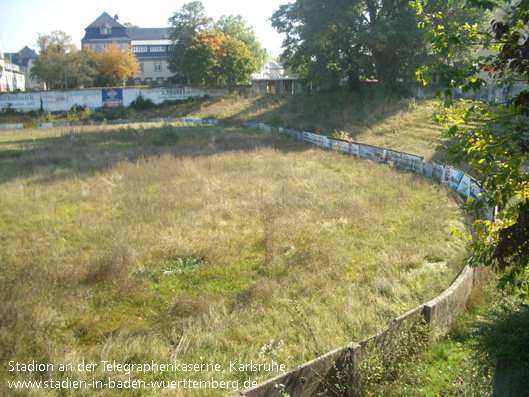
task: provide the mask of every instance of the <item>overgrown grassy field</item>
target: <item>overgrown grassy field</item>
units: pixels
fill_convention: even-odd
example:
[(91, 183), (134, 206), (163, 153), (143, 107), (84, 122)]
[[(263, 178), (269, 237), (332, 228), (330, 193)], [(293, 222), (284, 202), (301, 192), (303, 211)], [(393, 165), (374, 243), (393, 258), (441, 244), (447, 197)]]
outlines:
[[(135, 378), (145, 380), (211, 379), (237, 381), (240, 391), (245, 380), (261, 381), (274, 376), (278, 371), (230, 371), (229, 363), (279, 363), (291, 368), (351, 341), (357, 341), (382, 328), (389, 320), (442, 292), (456, 276), (466, 255), (464, 243), (449, 233), (452, 226), (465, 227), (459, 196), (419, 176), (390, 169), (383, 165), (312, 147), (279, 134), (228, 127), (137, 124), (126, 128), (100, 127), (0, 132), (0, 372), (2, 380), (99, 380)], [(93, 363), (105, 361), (133, 364), (178, 362), (220, 364), (225, 373), (211, 371), (126, 373), (104, 371), (100, 365), (92, 372), (75, 370), (82, 361)], [(10, 362), (27, 363), (55, 363), (54, 371), (26, 372), (12, 371)], [(176, 390), (177, 395), (233, 394), (234, 389)], [(88, 388), (77, 392), (88, 395), (112, 391)], [(72, 363), (74, 369), (58, 370), (59, 363)], [(138, 394), (159, 394), (159, 390), (143, 389)]]

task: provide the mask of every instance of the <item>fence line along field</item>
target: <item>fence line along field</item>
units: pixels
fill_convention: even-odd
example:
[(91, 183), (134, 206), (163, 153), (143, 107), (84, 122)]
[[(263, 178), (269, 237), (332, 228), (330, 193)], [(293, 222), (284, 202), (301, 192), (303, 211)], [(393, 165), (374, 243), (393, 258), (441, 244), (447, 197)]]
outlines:
[[(437, 295), (451, 282), (464, 263), (465, 244), (450, 234), (450, 227), (465, 225), (458, 195), (418, 175), (397, 171), (383, 165), (320, 149), (281, 135), (237, 127), (148, 124), (125, 127), (88, 127), (76, 129), (30, 130), (0, 133), (0, 373), (3, 380), (105, 380), (110, 372), (100, 365), (90, 372), (60, 371), (57, 364), (107, 363), (130, 364), (159, 363), (218, 363), (226, 372), (218, 374), (212, 366), (191, 373), (161, 371), (133, 372), (134, 380), (153, 381), (187, 378), (238, 381), (240, 391), (245, 380), (262, 381), (278, 373), (279, 367), (265, 367), (273, 362), (291, 368), (350, 341), (357, 341), (382, 328), (389, 320)], [(34, 362), (56, 365), (43, 371), (11, 371), (13, 364)], [(184, 395), (233, 394), (233, 389), (179, 390)], [(109, 393), (107, 389), (77, 390), (78, 394)], [(124, 372), (113, 372), (114, 381), (133, 376)], [(246, 366), (230, 372), (230, 362)]]

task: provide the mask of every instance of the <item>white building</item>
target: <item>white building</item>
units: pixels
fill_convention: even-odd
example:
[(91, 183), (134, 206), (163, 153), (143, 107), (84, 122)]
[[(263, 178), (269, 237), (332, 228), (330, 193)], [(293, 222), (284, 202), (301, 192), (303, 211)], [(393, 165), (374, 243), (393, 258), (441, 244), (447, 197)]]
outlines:
[(284, 77), (284, 70), (281, 65), (277, 62), (272, 60), (268, 60), (260, 72), (253, 75), (253, 79), (278, 79)]
[(0, 38), (0, 92), (25, 91), (25, 71), (5, 57), (7, 55), (4, 53), (3, 48), (1, 37)]

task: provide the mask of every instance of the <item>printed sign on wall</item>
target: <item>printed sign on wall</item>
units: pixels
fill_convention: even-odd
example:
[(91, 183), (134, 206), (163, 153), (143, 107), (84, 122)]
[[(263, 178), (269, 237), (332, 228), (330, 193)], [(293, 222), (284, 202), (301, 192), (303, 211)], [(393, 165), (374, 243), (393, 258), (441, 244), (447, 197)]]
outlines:
[(41, 94), (37, 93), (24, 92), (24, 93), (13, 94), (9, 93), (0, 95), (0, 109), (12, 108), (16, 111), (20, 111), (24, 112), (38, 109), (40, 108)]
[(102, 89), (102, 99), (103, 107), (112, 108), (118, 108), (123, 106), (123, 89)]
[(457, 191), (458, 191), (464, 174), (460, 171), (448, 166), (447, 166), (445, 170), (445, 182), (453, 189)]

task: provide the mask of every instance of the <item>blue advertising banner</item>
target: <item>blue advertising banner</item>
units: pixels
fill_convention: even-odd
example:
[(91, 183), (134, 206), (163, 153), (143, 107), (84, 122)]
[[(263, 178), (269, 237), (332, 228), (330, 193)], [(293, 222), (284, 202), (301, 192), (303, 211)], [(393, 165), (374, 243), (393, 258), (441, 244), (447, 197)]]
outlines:
[(118, 108), (123, 106), (123, 89), (102, 89), (102, 99), (103, 107), (112, 108)]

